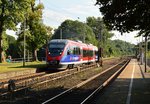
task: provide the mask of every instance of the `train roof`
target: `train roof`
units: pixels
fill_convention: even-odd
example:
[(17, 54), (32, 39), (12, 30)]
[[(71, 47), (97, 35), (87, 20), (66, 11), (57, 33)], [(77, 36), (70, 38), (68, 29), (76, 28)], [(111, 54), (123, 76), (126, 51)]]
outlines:
[[(50, 43), (66, 43), (70, 42), (77, 43), (83, 43), (81, 41), (77, 41), (65, 39), (54, 39), (49, 42)], [(83, 44), (85, 44), (84, 42)]]
[(68, 42), (68, 40), (66, 39), (54, 39), (49, 42), (50, 43), (63, 43), (67, 44)]
[(49, 42), (50, 43), (62, 43), (67, 44), (68, 43), (81, 44), (83, 46), (87, 46), (97, 48), (97, 47), (91, 44), (82, 43), (82, 41), (77, 41), (65, 39), (54, 39)]

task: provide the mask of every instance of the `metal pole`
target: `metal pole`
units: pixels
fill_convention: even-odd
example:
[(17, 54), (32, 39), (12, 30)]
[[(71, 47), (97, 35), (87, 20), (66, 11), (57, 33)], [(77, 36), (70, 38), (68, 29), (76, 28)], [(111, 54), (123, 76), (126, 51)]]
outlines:
[(85, 43), (85, 39), (86, 31), (86, 27), (85, 26), (86, 22), (84, 21), (83, 23), (84, 27), (83, 40), (84, 44)]
[(26, 21), (24, 23), (24, 53), (23, 62), (23, 66), (25, 66), (25, 62), (26, 58), (25, 60), (26, 56), (25, 58), (26, 54), (26, 50), (25, 47), (26, 49), (25, 45), (26, 41), (25, 33)]
[(140, 59), (141, 65), (143, 65), (144, 57), (144, 53), (143, 42), (144, 44), (143, 39), (143, 35), (142, 37), (142, 41), (141, 46)]
[(147, 72), (147, 59), (146, 55), (147, 51), (147, 36), (145, 36), (145, 72)]
[(139, 63), (140, 61), (140, 54), (141, 48), (140, 37), (139, 40), (139, 49), (138, 56), (137, 56)]
[(28, 58), (28, 63), (30, 61), (29, 56), (29, 49), (27, 52), (28, 56), (27, 54)]
[(98, 62), (100, 62), (101, 53), (100, 46), (100, 33), (98, 33)]
[[(125, 35), (125, 44), (124, 42), (125, 46), (125, 50), (124, 48), (125, 54), (125, 58), (127, 58), (127, 54), (128, 56), (127, 51), (126, 38), (126, 33)], [(122, 34), (123, 36), (123, 33)]]
[(103, 66), (103, 55), (104, 43), (105, 38), (104, 37), (102, 32), (103, 26), (103, 22), (101, 22), (100, 35), (100, 39), (102, 44), (101, 51), (101, 66)]
[[(102, 23), (99, 22), (101, 21), (96, 21), (100, 23), (99, 31), (98, 38), (99, 44), (98, 45), (99, 49), (98, 60), (100, 62), (100, 66), (103, 66), (102, 51), (104, 50), (102, 48), (104, 44), (103, 43), (102, 29), (103, 28)], [(100, 45), (101, 43), (101, 47)]]

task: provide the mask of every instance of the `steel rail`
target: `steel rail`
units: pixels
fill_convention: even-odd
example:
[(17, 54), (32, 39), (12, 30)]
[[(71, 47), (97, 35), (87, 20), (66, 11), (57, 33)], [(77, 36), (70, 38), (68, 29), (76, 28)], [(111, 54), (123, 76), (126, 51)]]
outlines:
[(74, 86), (69, 89), (64, 91), (61, 93), (60, 93), (57, 95), (43, 102), (42, 104), (45, 104), (50, 102), (53, 101), (53, 100), (58, 98), (59, 97), (63, 96), (63, 95), (68, 93), (72, 91), (70, 90), (76, 89), (74, 88), (79, 88), (84, 85), (96, 78), (103, 74), (107, 72), (113, 68), (117, 66), (123, 62), (125, 61), (121, 61), (121, 62), (109, 68), (94, 76), (82, 82), (77, 85)]
[[(19, 81), (15, 83), (16, 85), (20, 83), (24, 85), (23, 83), (25, 83), (25, 86), (23, 86), (20, 88), (18, 88), (12, 91), (8, 91), (0, 94), (0, 96), (4, 96), (8, 94), (23, 90), (24, 90), (32, 86), (34, 87), (38, 87), (38, 86), (43, 84), (44, 83), (60, 79), (71, 75), (85, 71), (89, 69), (90, 69), (90, 67), (94, 66), (95, 68), (96, 64), (94, 65), (93, 64), (83, 67), (81, 71), (77, 71), (76, 68), (72, 69), (59, 72), (55, 73), (47, 74), (46, 75), (33, 78), (30, 78), (22, 82), (21, 80), (19, 83)], [(34, 79), (36, 81), (37, 78), (38, 82), (34, 83)], [(35, 84), (37, 85), (34, 85)]]
[(84, 99), (80, 104), (87, 104), (91, 98), (92, 99), (94, 96), (94, 95), (100, 91), (109, 84), (110, 84), (111, 81), (115, 78), (116, 78), (116, 77), (123, 69), (129, 62), (131, 60), (128, 61), (116, 72), (108, 79), (101, 85), (95, 90), (86, 98), (85, 97), (85, 101)]
[[(6, 88), (8, 85), (9, 84), (8, 81), (11, 80), (15, 81), (15, 83), (19, 83), (24, 80), (24, 81), (29, 79), (38, 78), (38, 77), (46, 75), (46, 73), (44, 72), (40, 73), (35, 73), (28, 75), (30, 74), (18, 76), (10, 78), (5, 79), (1, 79), (0, 82), (0, 88), (3, 89), (1, 88)], [(115, 58), (107, 58), (109, 59), (104, 59), (104, 61), (108, 60), (117, 59)], [(81, 69), (82, 69), (82, 68), (81, 67)]]

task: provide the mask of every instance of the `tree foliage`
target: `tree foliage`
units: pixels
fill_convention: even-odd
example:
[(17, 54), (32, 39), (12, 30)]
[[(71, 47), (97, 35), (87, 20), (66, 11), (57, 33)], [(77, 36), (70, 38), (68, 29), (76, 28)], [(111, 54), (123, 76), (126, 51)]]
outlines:
[(134, 55), (135, 53), (135, 45), (121, 40), (111, 40), (108, 47), (110, 48), (108, 48), (109, 50), (108, 49), (109, 53), (107, 55), (113, 56), (117, 56), (130, 55)]
[(3, 32), (2, 35), (2, 40), (3, 40), (1, 44), (2, 44), (2, 48), (3, 50), (1, 54), (2, 60), (4, 62), (5, 62), (5, 58), (6, 54), (5, 56), (5, 50), (9, 49), (8, 48), (8, 43), (7, 36), (5, 32)]
[(98, 17), (97, 18), (93, 17), (88, 17), (86, 20), (88, 26), (90, 26), (93, 30), (94, 34), (95, 32), (96, 37), (100, 39), (101, 38), (103, 37), (101, 36), (105, 36), (106, 38), (110, 38), (114, 35), (111, 33), (109, 33), (109, 31), (107, 27), (105, 25), (102, 18)]
[(9, 42), (7, 34), (4, 32), (3, 31), (2, 38), (3, 41), (2, 46), (3, 50), (7, 50), (8, 48), (8, 42)]
[(86, 21), (87, 21), (87, 25), (91, 27), (92, 28), (94, 33), (95, 33), (96, 38), (99, 42), (99, 46), (97, 46), (103, 48), (103, 53), (105, 53), (105, 55), (109, 54), (110, 52), (108, 51), (112, 49), (109, 49), (109, 45), (108, 47), (110, 39), (113, 35), (113, 34), (109, 32), (109, 31), (105, 25), (102, 19), (103, 18), (97, 17), (99, 18), (92, 17), (88, 17)]
[(92, 28), (87, 25), (87, 24), (77, 21), (70, 20), (66, 20), (61, 24), (62, 25), (57, 28), (59, 29), (57, 29), (52, 37), (52, 39), (60, 39), (62, 37), (64, 39), (79, 40), (80, 40), (87, 43), (91, 43), (97, 45), (97, 40), (95, 38), (95, 34), (93, 32)]
[(24, 14), (27, 10), (28, 9), (30, 0), (0, 0), (0, 62), (2, 62), (2, 53), (4, 50), (2, 46), (2, 35), (4, 31), (5, 33), (6, 29), (8, 29), (16, 30), (16, 25), (20, 22), (24, 20)]
[[(34, 58), (34, 60), (38, 60), (37, 57), (37, 52), (39, 49), (40, 48), (45, 44), (46, 44), (47, 39), (50, 37), (52, 28), (44, 25), (42, 21), (42, 11), (44, 7), (42, 4), (37, 4), (36, 6), (35, 1), (36, 0), (31, 0), (33, 1), (29, 4), (31, 5), (29, 12), (27, 14), (26, 21), (23, 21), (26, 23), (26, 27), (24, 27), (24, 23), (23, 22), (21, 26), (23, 30), (25, 28), (29, 29), (25, 32), (26, 36), (26, 40), (28, 51), (29, 49), (32, 53)], [(20, 34), (20, 39), (23, 39), (23, 35), (25, 34)]]
[(53, 28), (49, 26), (46, 26), (47, 38), (48, 41), (52, 36), (52, 32)]
[(22, 46), (17, 44), (21, 44), (16, 41), (18, 40), (14, 40), (16, 39), (12, 36), (7, 35), (8, 46), (9, 46), (7, 50), (6, 51), (6, 56), (11, 56), (13, 58), (20, 58), (22, 54), (21, 49), (20, 51), (20, 46)]
[(96, 4), (100, 6), (100, 12), (103, 14), (104, 18), (103, 16), (104, 21), (109, 28), (117, 30), (121, 32), (127, 32), (135, 30), (139, 30), (148, 33), (150, 33), (150, 5), (149, 7), (150, 1), (148, 0), (97, 0), (97, 2)]

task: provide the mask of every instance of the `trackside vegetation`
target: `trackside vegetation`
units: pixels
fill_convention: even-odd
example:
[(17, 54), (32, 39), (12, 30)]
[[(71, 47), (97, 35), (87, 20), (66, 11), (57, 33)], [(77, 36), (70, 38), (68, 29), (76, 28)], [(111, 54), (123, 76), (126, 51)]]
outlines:
[(26, 66), (24, 67), (23, 68), (22, 63), (0, 63), (0, 73), (7, 72), (15, 71), (19, 71), (29, 69), (35, 69), (45, 67), (45, 62), (26, 62)]
[[(0, 63), (3, 62), (5, 63), (10, 57), (13, 60), (21, 58), (25, 57), (24, 56), (24, 44), (25, 46), (25, 50), (26, 56), (25, 54), (26, 59), (28, 58), (32, 59), (29, 61), (45, 61), (45, 52), (47, 43), (52, 39), (58, 39), (63, 38), (61, 39), (79, 40), (86, 43), (96, 45), (97, 47), (101, 47), (103, 50), (103, 57), (115, 57), (123, 55), (132, 55), (135, 53), (134, 48), (134, 44), (130, 44), (130, 43), (119, 40), (111, 40), (111, 37), (115, 36), (114, 35), (114, 34), (110, 32), (110, 28), (106, 25), (104, 20), (100, 17), (87, 17), (85, 22), (84, 23), (78, 20), (70, 20), (68, 19), (63, 21), (58, 28), (54, 29), (50, 26), (46, 26), (43, 22), (43, 16), (42, 18), (44, 6), (41, 2), (36, 4), (36, 0), (1, 0), (0, 5), (3, 8), (0, 8), (0, 16), (1, 14), (0, 23)], [(16, 33), (17, 38), (15, 38), (6, 34), (6, 30), (10, 29), (8, 30), (14, 30)], [(54, 32), (51, 31), (53, 30)]]

